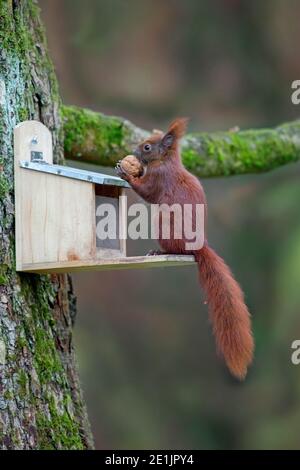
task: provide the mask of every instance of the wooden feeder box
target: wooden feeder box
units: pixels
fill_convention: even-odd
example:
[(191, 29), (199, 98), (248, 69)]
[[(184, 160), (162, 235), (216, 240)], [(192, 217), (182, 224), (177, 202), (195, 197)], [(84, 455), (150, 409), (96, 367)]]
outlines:
[[(38, 121), (25, 121), (16, 126), (14, 133), (15, 165), (15, 197), (16, 267), (18, 271), (41, 273), (72, 272), (73, 271), (184, 265), (194, 264), (194, 256), (167, 255), (126, 257), (126, 239), (121, 239), (126, 225), (126, 215), (121, 196), (129, 187), (128, 183), (119, 178), (103, 174), (53, 164), (52, 139), (50, 131)], [(114, 204), (119, 214), (118, 240), (99, 240), (96, 235), (96, 215), (97, 207), (104, 202), (109, 202)]]

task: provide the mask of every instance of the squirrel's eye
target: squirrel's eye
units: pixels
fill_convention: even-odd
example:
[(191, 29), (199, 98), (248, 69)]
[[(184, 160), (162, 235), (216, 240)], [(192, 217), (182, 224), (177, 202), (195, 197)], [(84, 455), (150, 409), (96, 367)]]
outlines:
[(145, 152), (149, 152), (151, 149), (151, 145), (148, 143), (144, 145), (143, 149)]

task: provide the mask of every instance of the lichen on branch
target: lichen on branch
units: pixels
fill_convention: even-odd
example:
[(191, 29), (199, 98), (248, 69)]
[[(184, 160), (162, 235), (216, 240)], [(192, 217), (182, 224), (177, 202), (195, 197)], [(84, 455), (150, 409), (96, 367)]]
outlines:
[(65, 158), (76, 160), (80, 160), (91, 163), (107, 166), (114, 166), (117, 160), (125, 155), (133, 145), (139, 142), (146, 137), (149, 133), (138, 128), (128, 121), (118, 117), (109, 116), (86, 109), (73, 106), (61, 106), (61, 116), (63, 121), (64, 135), (64, 144)]
[[(186, 168), (196, 175), (202, 177), (211, 177), (264, 172), (300, 159), (300, 121), (295, 121), (270, 129), (257, 129), (240, 131), (189, 133), (182, 141), (182, 157)], [(62, 112), (63, 126), (65, 135), (64, 144), (66, 158), (106, 166), (114, 166), (119, 159), (131, 152), (134, 146), (150, 134), (146, 131), (141, 129), (123, 118), (108, 116), (85, 109), (72, 106), (62, 106)]]

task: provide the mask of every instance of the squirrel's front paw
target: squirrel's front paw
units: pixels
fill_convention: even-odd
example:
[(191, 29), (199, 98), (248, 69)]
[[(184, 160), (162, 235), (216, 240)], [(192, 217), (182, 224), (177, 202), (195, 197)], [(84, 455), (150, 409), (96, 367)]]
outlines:
[(163, 251), (158, 249), (157, 250), (153, 249), (149, 251), (146, 255), (147, 256), (157, 256), (164, 255), (167, 254)]
[(130, 179), (130, 175), (127, 174), (122, 167), (120, 163), (122, 161), (118, 161), (115, 167), (116, 171), (118, 176), (126, 181), (128, 181)]

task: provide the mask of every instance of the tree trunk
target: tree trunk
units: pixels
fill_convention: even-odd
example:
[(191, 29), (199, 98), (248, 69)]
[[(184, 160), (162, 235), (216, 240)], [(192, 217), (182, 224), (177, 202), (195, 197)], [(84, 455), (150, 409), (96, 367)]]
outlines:
[(0, 0), (0, 446), (4, 449), (81, 449), (93, 447), (85, 406), (82, 399), (76, 367), (72, 339), (72, 327), (76, 306), (71, 281), (66, 275), (48, 276), (17, 274), (15, 270), (14, 246), (13, 130), (16, 124), (27, 119), (41, 120), (52, 131), (55, 161), (63, 161), (63, 135), (59, 115), (60, 101), (56, 79), (46, 48), (44, 34), (35, 0)]

